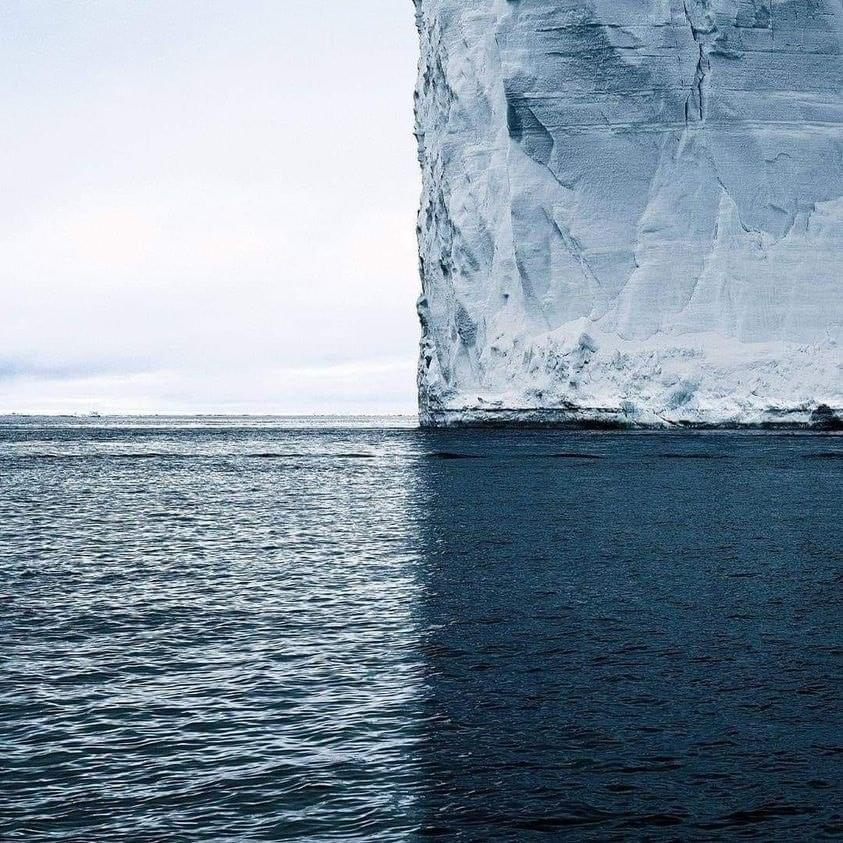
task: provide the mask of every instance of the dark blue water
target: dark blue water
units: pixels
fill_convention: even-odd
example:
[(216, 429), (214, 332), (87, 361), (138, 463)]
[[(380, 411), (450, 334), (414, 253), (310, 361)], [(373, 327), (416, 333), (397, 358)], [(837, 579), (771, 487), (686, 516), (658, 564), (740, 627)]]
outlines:
[(471, 840), (801, 840), (830, 839), (843, 831), (841, 797), (841, 437), (817, 435), (500, 432), (428, 433), (361, 421), (307, 428), (297, 420), (62, 421), (4, 419), (0, 431), (0, 835), (9, 840), (409, 840), (432, 836)]

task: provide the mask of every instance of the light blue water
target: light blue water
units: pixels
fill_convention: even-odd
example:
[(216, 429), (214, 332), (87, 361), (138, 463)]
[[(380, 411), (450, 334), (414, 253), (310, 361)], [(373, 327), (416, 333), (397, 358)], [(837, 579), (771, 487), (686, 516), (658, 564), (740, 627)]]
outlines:
[(407, 420), (29, 419), (0, 419), (0, 838), (14, 840), (320, 840), (507, 839), (802, 840), (841, 834), (840, 737), (841, 438), (829, 435), (418, 431)]

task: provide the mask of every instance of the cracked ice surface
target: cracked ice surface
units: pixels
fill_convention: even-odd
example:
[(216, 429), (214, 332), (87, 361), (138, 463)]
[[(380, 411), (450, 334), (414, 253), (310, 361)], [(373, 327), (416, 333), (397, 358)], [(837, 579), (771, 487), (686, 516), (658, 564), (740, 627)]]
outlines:
[(418, 226), (423, 292), (419, 305), (423, 329), (419, 376), (421, 417), (428, 424), (490, 419), (603, 419), (650, 425), (685, 421), (718, 424), (806, 421), (817, 404), (841, 409), (841, 303), (843, 291), (843, 8), (840, 0), (415, 0), (422, 52), (415, 108), (424, 188)]

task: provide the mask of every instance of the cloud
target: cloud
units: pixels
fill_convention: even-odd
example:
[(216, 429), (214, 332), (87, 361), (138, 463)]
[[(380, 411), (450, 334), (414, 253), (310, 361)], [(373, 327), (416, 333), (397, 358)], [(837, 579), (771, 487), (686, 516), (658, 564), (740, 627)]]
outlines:
[(37, 414), (96, 411), (105, 414), (150, 413), (211, 413), (215, 412), (301, 414), (413, 413), (415, 400), (414, 389), (415, 359), (349, 361), (334, 365), (294, 367), (290, 368), (258, 366), (249, 369), (201, 367), (137, 372), (115, 371), (110, 372), (20, 369), (4, 381), (0, 396), (0, 413), (21, 412)]
[(27, 358), (16, 359), (0, 359), (0, 382), (15, 379), (30, 379), (38, 381), (71, 381), (121, 373), (126, 374), (143, 374), (144, 369), (122, 361), (96, 361), (86, 364), (82, 364), (40, 363)]
[(391, 0), (365, 0), (351, 5), (322, 0), (299, 4), (246, 0), (242, 3), (166, 2), (56, 5), (34, 1), (5, 11), (0, 40), (0, 90), (10, 131), (0, 138), (0, 295), (0, 403), (5, 407), (76, 407), (87, 402), (164, 411), (185, 407), (286, 407), (323, 412), (332, 399), (338, 408), (414, 404), (414, 370), (418, 331), (414, 308), (418, 282), (414, 229), (419, 183), (411, 125), (416, 43), (411, 10)]

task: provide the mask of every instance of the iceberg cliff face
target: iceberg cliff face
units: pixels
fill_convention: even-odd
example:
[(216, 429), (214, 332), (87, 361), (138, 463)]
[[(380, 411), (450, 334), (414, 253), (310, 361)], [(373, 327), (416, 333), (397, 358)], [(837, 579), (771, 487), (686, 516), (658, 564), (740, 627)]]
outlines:
[(843, 11), (840, 0), (414, 0), (422, 50), (415, 110), (424, 188), (419, 218), (422, 342), (419, 373), (420, 413), (423, 424), (536, 421), (657, 425), (686, 422), (704, 424), (807, 423), (843, 406), (840, 350), (843, 289)]

